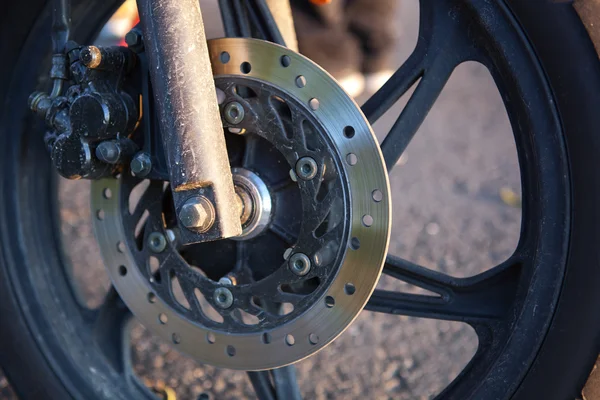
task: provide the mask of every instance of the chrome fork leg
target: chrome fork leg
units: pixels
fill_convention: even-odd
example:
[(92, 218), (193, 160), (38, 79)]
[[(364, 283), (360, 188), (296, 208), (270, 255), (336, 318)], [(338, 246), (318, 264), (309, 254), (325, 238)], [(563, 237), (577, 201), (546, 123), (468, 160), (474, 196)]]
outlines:
[(176, 211), (181, 222), (181, 239), (184, 244), (214, 240), (240, 235), (242, 231), (238, 204), (234, 189), (227, 152), (200, 7), (198, 0), (137, 0), (147, 54), (156, 109), (159, 116), (162, 139), (170, 172), (171, 185)]

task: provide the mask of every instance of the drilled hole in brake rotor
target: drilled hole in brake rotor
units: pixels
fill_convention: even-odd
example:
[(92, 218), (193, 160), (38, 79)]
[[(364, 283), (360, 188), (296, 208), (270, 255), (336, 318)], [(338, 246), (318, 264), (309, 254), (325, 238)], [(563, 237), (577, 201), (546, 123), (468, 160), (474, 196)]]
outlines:
[[(140, 253), (146, 255), (148, 274), (156, 285), (156, 296), (173, 305), (186, 317), (212, 329), (243, 333), (274, 328), (300, 315), (319, 299), (335, 275), (345, 248), (343, 244), (347, 225), (343, 217), (346, 213), (343, 191), (346, 184), (340, 174), (342, 162), (310, 112), (307, 106), (290, 100), (285, 93), (245, 79), (229, 78), (225, 80), (217, 79), (217, 86), (225, 96), (221, 106), (236, 100), (249, 111), (240, 125), (246, 130), (243, 135), (226, 134), (228, 154), (232, 167), (247, 169), (259, 177), (269, 190), (273, 205), (268, 227), (259, 235), (246, 241), (226, 240), (183, 246), (172, 245), (159, 254), (153, 255), (147, 252), (146, 246), (141, 246)], [(180, 229), (172, 202), (170, 188), (143, 182), (134, 177), (123, 177), (140, 199), (127, 204), (128, 212), (133, 213), (139, 204), (156, 204), (157, 195), (163, 198), (161, 214), (152, 211), (147, 222), (142, 223), (137, 236), (144, 237), (144, 226), (161, 226), (166, 231)], [(300, 247), (311, 259), (314, 265), (305, 277), (292, 274), (283, 255), (286, 249)], [(299, 155), (311, 156), (318, 164), (318, 176), (305, 183), (292, 181), (288, 172), (296, 165)], [(227, 285), (235, 300), (234, 306), (225, 309), (213, 306), (215, 285), (224, 277), (236, 283)], [(237, 286), (262, 284), (258, 290), (243, 295), (237, 290)], [(170, 285), (159, 282), (161, 268), (172, 268), (165, 276), (170, 277)], [(182, 295), (183, 278), (196, 301), (190, 302), (188, 296)], [(308, 229), (307, 242), (297, 243), (303, 229)], [(274, 274), (284, 274), (271, 284), (266, 285)], [(208, 343), (214, 343), (214, 337), (207, 336)], [(305, 210), (315, 210), (313, 214), (304, 214)]]

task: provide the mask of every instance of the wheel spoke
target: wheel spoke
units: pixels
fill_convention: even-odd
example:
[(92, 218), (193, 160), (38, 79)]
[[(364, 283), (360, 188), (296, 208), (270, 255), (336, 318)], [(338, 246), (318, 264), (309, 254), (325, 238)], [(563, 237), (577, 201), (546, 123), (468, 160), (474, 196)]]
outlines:
[(128, 365), (129, 349), (128, 325), (133, 315), (112, 286), (102, 305), (97, 311), (97, 315), (93, 325), (93, 335), (96, 342), (114, 369), (119, 372), (125, 372), (125, 366)]
[(256, 393), (259, 400), (276, 400), (275, 391), (271, 383), (269, 373), (268, 371), (248, 371), (247, 373), (251, 383)]
[(411, 98), (386, 136), (381, 146), (383, 155), (388, 171), (392, 170), (430, 111), (453, 71), (447, 65), (439, 64), (433, 67), (427, 74), (423, 76)]
[(248, 376), (259, 400), (303, 400), (299, 388), (296, 375), (296, 368), (293, 366), (288, 366), (267, 371), (248, 371)]
[(385, 112), (395, 104), (398, 99), (406, 93), (422, 75), (424, 70), (424, 63), (427, 47), (423, 41), (419, 41), (414, 51), (406, 61), (389, 79), (380, 89), (367, 100), (361, 108), (365, 116), (371, 124), (375, 123)]
[(366, 307), (367, 310), (387, 313), (465, 322), (472, 324), (484, 324), (490, 321), (501, 320), (506, 317), (514, 301), (521, 270), (521, 263), (517, 257), (513, 257), (507, 261), (479, 275), (469, 278), (455, 278), (428, 269), (398, 258), (389, 256), (384, 267), (384, 273), (403, 281), (431, 291), (438, 295), (425, 295), (379, 290), (375, 290)]
[(271, 370), (275, 386), (275, 389), (278, 399), (293, 400), (302, 400), (302, 398), (298, 384), (296, 374), (296, 369), (294, 365), (288, 366)]
[(381, 147), (388, 170), (392, 169), (423, 122), (448, 80), (455, 67), (465, 60), (470, 59), (473, 54), (472, 44), (464, 36), (461, 21), (453, 18), (455, 4), (451, 2), (442, 2), (434, 0), (420, 0), (421, 12), (419, 38), (416, 48), (408, 59), (385, 84), (361, 108), (372, 125), (387, 111), (420, 79), (416, 89), (384, 140)]

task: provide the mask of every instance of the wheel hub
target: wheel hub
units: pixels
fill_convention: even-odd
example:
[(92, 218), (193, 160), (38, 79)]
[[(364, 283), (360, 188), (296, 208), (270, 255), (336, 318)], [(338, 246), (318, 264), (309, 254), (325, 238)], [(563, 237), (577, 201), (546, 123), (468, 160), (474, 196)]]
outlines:
[[(104, 217), (95, 220), (95, 229), (102, 253), (116, 288), (133, 313), (149, 328), (200, 361), (222, 367), (251, 370), (274, 368), (295, 362), (312, 354), (332, 341), (346, 328), (363, 308), (377, 282), (386, 255), (390, 229), (390, 202), (387, 175), (375, 137), (360, 110), (329, 75), (309, 60), (280, 46), (252, 39), (220, 39), (209, 42), (209, 46), (236, 191), (239, 200), (243, 234), (235, 239), (185, 246), (179, 245), (177, 238), (181, 222), (175, 216), (169, 186), (160, 181), (143, 181), (126, 171), (118, 178), (94, 182), (92, 188), (94, 212)], [(209, 211), (190, 210), (197, 217), (205, 221)]]
[(240, 200), (241, 207), (240, 218), (242, 225), (243, 233), (234, 239), (239, 240), (247, 240), (257, 236), (264, 232), (271, 218), (272, 204), (270, 193), (265, 183), (260, 177), (250, 170), (243, 168), (232, 168), (232, 174), (236, 193)]

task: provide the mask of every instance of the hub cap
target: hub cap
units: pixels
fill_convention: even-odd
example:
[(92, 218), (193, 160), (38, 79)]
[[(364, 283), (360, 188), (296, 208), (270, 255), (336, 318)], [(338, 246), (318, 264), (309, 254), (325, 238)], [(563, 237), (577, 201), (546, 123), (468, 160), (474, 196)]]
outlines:
[[(309, 60), (280, 46), (254, 39), (219, 39), (208, 42), (227, 140), (232, 170), (240, 199), (244, 233), (236, 239), (181, 247), (177, 242), (178, 222), (174, 214), (168, 185), (158, 181), (143, 181), (126, 171), (117, 179), (106, 179), (92, 183), (92, 206), (96, 214), (95, 229), (104, 259), (116, 289), (135, 315), (150, 329), (199, 361), (222, 367), (249, 370), (276, 368), (305, 358), (331, 342), (352, 322), (367, 302), (378, 280), (387, 251), (391, 221), (387, 174), (378, 145), (369, 125), (357, 106), (327, 73)], [(232, 103), (237, 111), (232, 115)]]

